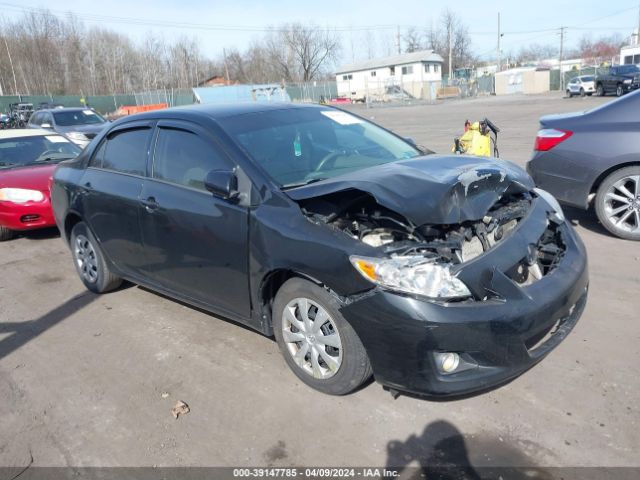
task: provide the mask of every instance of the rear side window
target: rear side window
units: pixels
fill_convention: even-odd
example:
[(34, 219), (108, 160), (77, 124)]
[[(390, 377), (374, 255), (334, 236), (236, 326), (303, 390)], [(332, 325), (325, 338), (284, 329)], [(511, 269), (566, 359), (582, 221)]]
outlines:
[(213, 170), (229, 169), (229, 165), (213, 143), (208, 141), (196, 134), (185, 130), (163, 127), (159, 129), (155, 150), (154, 159), (153, 177), (158, 179), (193, 188), (205, 190), (204, 183), (207, 173)]
[(148, 145), (151, 129), (149, 128), (139, 128), (130, 130), (118, 131), (110, 135), (105, 143), (101, 146), (96, 155), (95, 159), (99, 161), (101, 156), (102, 168), (119, 172), (137, 175), (144, 175), (146, 171), (146, 164)]
[(32, 116), (29, 122), (29, 123), (33, 125), (39, 125), (42, 123), (41, 121), (43, 114), (41, 113), (37, 113), (33, 115)]

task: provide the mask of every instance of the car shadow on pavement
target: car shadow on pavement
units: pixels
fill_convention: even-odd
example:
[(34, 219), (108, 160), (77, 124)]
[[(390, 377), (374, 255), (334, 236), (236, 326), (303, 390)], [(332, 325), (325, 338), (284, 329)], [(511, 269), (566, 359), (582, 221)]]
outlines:
[(85, 307), (100, 296), (89, 292), (85, 292), (71, 298), (47, 313), (33, 320), (20, 322), (0, 322), (0, 334), (3, 335), (8, 333), (11, 334), (0, 341), (0, 359), (4, 358), (50, 328), (54, 326)]
[[(399, 478), (406, 479), (431, 479), (448, 480), (459, 479), (472, 480), (488, 478), (507, 478), (511, 480), (530, 479), (544, 480), (553, 478), (550, 473), (539, 467), (525, 454), (516, 447), (514, 442), (506, 438), (496, 438), (482, 434), (465, 437), (453, 424), (444, 420), (438, 420), (427, 425), (420, 436), (412, 435), (404, 441), (393, 440), (387, 443), (386, 469), (396, 471)], [(478, 463), (482, 462), (483, 466), (475, 465), (469, 457), (469, 450), (474, 453)]]
[(567, 206), (563, 206), (563, 211), (566, 218), (570, 220), (571, 223), (574, 227), (579, 225), (580, 226), (595, 233), (612, 237), (612, 234), (607, 231), (600, 223), (593, 208), (591, 207), (587, 210)]
[(18, 235), (28, 240), (45, 240), (60, 237), (60, 232), (55, 226), (50, 228), (46, 228), (34, 230), (30, 230), (19, 232)]

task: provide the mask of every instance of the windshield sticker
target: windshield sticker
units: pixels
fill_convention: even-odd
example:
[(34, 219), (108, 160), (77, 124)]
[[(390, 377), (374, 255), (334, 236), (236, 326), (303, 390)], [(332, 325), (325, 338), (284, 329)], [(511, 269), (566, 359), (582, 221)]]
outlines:
[(65, 138), (61, 136), (47, 136), (46, 139), (53, 143), (69, 143), (69, 141)]
[(345, 112), (339, 111), (321, 111), (320, 113), (338, 123), (342, 125), (349, 125), (362, 123), (362, 120)]
[(86, 115), (96, 115), (94, 111), (90, 110), (83, 110), (83, 113)]

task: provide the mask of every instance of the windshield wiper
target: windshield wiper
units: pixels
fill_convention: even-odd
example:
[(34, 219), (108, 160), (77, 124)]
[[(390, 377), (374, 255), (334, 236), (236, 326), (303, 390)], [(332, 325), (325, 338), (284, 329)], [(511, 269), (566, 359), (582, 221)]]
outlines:
[(328, 179), (326, 178), (314, 178), (303, 182), (295, 183), (288, 184), (281, 186), (281, 190), (285, 190), (304, 186), (314, 183), (322, 181)]

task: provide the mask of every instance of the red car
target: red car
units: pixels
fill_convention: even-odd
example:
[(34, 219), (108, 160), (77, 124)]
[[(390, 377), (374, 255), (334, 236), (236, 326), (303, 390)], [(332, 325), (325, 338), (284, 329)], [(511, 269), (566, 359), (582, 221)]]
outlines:
[(63, 160), (75, 158), (82, 150), (63, 136), (45, 130), (31, 129), (27, 130), (8, 130), (0, 131), (0, 242), (14, 237), (14, 232), (54, 226), (55, 222), (50, 202), (49, 184), (57, 163)]

